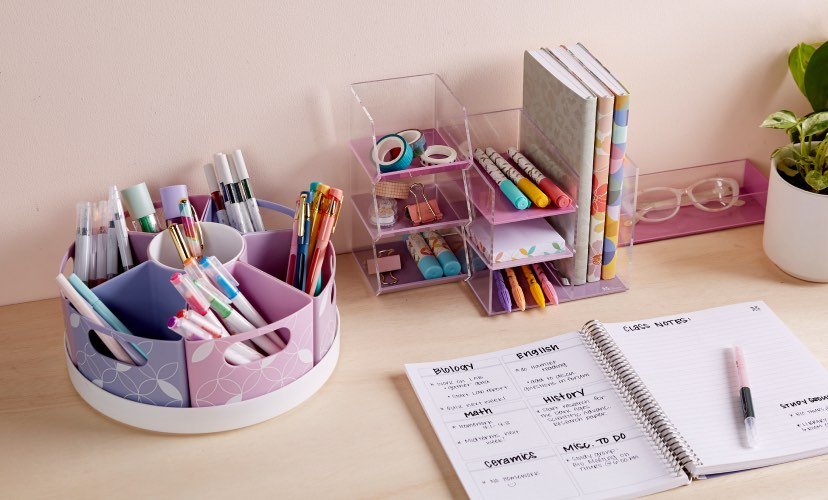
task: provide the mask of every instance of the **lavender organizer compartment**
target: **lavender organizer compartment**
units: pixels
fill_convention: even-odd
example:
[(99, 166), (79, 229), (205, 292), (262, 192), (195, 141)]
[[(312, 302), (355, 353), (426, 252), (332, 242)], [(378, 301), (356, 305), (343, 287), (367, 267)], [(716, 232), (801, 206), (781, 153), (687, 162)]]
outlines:
[(635, 224), (635, 243), (642, 243), (762, 223), (764, 219), (767, 196), (768, 180), (753, 163), (746, 159), (731, 161), (639, 175), (638, 210), (644, 209), (653, 195), (653, 188), (664, 187), (682, 190), (703, 179), (720, 177), (734, 179), (740, 188), (738, 198), (731, 208), (717, 212), (708, 212), (695, 207), (686, 196), (682, 197), (680, 208), (675, 216), (662, 222), (647, 222), (640, 220)]
[[(450, 229), (437, 231), (445, 240), (454, 253), (461, 265), (461, 271), (458, 275), (429, 279), (424, 278), (401, 236), (391, 236), (384, 238), (372, 245), (365, 245), (354, 248), (353, 255), (367, 283), (377, 295), (387, 293), (402, 291), (420, 287), (424, 285), (435, 285), (466, 280), (469, 276), (468, 270), (468, 259), (466, 245), (460, 232), (461, 228)], [(391, 284), (387, 280), (385, 284), (374, 269), (369, 268), (368, 261), (377, 259), (380, 253), (385, 251), (392, 251), (400, 257), (401, 269), (392, 273), (398, 282)]]
[[(328, 352), (333, 344), (337, 327), (338, 319), (336, 300), (336, 285), (335, 281), (336, 261), (335, 250), (331, 242), (326, 252), (322, 268), (322, 278), (323, 286), (320, 294), (312, 297), (302, 293), (312, 301), (313, 316), (312, 320), (313, 328), (313, 358), (314, 364), (318, 364)], [(273, 277), (283, 281), (286, 275), (287, 265), (292, 231), (287, 230), (270, 231), (245, 235), (246, 247), (246, 253), (243, 257), (243, 261)], [(288, 287), (292, 290), (299, 291), (292, 287)]]
[[(185, 341), (189, 384), (192, 406), (197, 407), (231, 404), (255, 398), (279, 389), (295, 381), (307, 373), (313, 366), (313, 310), (309, 296), (263, 272), (245, 263), (236, 262), (227, 267), (239, 283), (240, 289), (253, 305), (270, 323), (265, 327), (245, 333), (217, 339), (200, 341)], [(268, 332), (275, 332), (287, 342), (286, 348), (261, 360), (237, 366), (227, 364), (223, 353), (233, 344), (263, 335)], [(278, 295), (279, 300), (271, 300)]]
[[(184, 345), (181, 337), (166, 328), (166, 320), (185, 305), (184, 301), (169, 283), (169, 272), (153, 262), (144, 262), (129, 271), (93, 288), (94, 292), (135, 335), (131, 335), (95, 325), (76, 311), (66, 299), (60, 298), (64, 316), (68, 354), (75, 364), (79, 372), (96, 386), (114, 395), (143, 404), (170, 407), (186, 407), (190, 404)], [(122, 363), (99, 350), (101, 344), (94, 331), (99, 331), (114, 338), (123, 345), (136, 343), (149, 359), (142, 365), (138, 366)], [(60, 270), (73, 251), (71, 247)]]

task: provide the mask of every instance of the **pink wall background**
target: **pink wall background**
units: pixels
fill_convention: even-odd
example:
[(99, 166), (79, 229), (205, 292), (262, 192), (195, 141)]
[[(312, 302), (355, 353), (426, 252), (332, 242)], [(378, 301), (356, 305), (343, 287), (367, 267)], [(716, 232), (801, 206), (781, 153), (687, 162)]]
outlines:
[[(828, 39), (828, 3), (799, 0), (739, 2), (701, 1), (677, 3), (636, 0), (614, 9), (601, 1), (463, 1), (420, 0), (408, 2), (198, 2), (114, 2), (6, 0), (0, 4), (0, 158), (3, 177), (0, 305), (57, 296), (53, 280), (60, 257), (74, 236), (74, 205), (79, 200), (104, 199), (109, 183), (125, 187), (145, 179), (155, 194), (159, 186), (186, 182), (195, 193), (206, 188), (200, 166), (218, 150), (244, 149), (258, 196), (290, 205), (300, 187), (315, 179), (346, 188), (348, 167), (346, 85), (350, 82), (431, 72), (440, 73), (472, 113), (518, 106), (521, 102), (522, 54), (525, 49), (582, 41), (633, 90), (629, 151), (644, 172), (746, 157), (767, 168), (769, 151), (784, 141), (784, 134), (757, 128), (767, 114), (783, 107), (800, 113), (809, 109), (785, 70), (787, 50), (799, 41)], [(348, 247), (347, 230), (336, 234), (340, 250)]]

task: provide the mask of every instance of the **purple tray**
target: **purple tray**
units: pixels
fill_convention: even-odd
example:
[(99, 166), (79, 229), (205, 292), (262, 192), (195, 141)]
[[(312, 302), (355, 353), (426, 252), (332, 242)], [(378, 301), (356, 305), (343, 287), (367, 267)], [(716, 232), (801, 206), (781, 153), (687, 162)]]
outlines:
[[(768, 180), (749, 159), (734, 161), (642, 175), (639, 176), (639, 191), (652, 186), (687, 187), (695, 180), (713, 177), (734, 175), (741, 177), (740, 200), (745, 204), (720, 212), (707, 212), (690, 205), (681, 207), (675, 217), (662, 222), (651, 223), (639, 222), (635, 224), (634, 241), (638, 244), (732, 228), (755, 224), (763, 223), (767, 198)], [(681, 176), (682, 182), (677, 186), (672, 186), (677, 176)]]

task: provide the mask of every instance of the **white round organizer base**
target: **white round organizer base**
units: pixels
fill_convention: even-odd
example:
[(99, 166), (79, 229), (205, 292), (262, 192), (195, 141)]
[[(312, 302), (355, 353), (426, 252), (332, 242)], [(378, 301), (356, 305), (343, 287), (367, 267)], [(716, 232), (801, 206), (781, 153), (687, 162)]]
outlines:
[(150, 405), (125, 399), (106, 391), (89, 381), (74, 365), (66, 352), (66, 360), (70, 381), (79, 395), (93, 408), (110, 418), (130, 426), (157, 432), (183, 434), (200, 434), (227, 431), (260, 423), (293, 409), (316, 393), (326, 382), (333, 372), (340, 354), (340, 318), (337, 310), (337, 329), (333, 344), (323, 359), (306, 374), (290, 384), (273, 392), (246, 401), (222, 406), (174, 408)]

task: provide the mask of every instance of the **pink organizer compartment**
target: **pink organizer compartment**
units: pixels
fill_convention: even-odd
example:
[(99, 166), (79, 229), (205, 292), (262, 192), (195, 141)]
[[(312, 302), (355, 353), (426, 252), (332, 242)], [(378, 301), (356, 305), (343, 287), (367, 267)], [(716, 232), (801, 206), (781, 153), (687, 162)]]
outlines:
[[(93, 288), (94, 292), (134, 335), (124, 333), (96, 325), (82, 315), (64, 298), (60, 298), (66, 330), (66, 342), (70, 358), (83, 376), (103, 390), (129, 400), (151, 405), (170, 407), (187, 407), (190, 403), (183, 341), (180, 336), (166, 328), (166, 320), (186, 304), (169, 283), (169, 273), (154, 262), (146, 262)], [(135, 344), (147, 355), (147, 361), (139, 365), (126, 364), (109, 356), (95, 331), (113, 338), (128, 350)], [(61, 273), (74, 252), (73, 244), (61, 263)]]
[[(314, 364), (318, 364), (328, 351), (333, 343), (336, 331), (337, 319), (335, 272), (336, 268), (336, 256), (332, 242), (327, 249), (322, 269), (323, 288), (319, 295), (311, 297), (313, 308)], [(247, 247), (243, 261), (277, 279), (284, 281), (286, 274), (292, 230), (281, 230), (256, 233), (245, 235)]]
[(735, 179), (739, 186), (739, 197), (737, 203), (729, 209), (718, 212), (709, 212), (696, 208), (685, 195), (678, 213), (674, 217), (661, 222), (649, 222), (639, 221), (635, 223), (635, 243), (643, 243), (755, 224), (763, 223), (767, 196), (768, 180), (749, 159), (740, 159), (731, 161), (639, 175), (639, 194), (638, 207), (639, 211), (644, 206), (642, 193), (649, 189), (660, 187), (683, 189), (702, 179), (721, 177)]
[[(239, 283), (240, 290), (269, 323), (266, 327), (245, 333), (217, 339), (200, 341), (185, 341), (185, 345), (191, 405), (195, 407), (218, 406), (249, 400), (284, 387), (307, 373), (313, 366), (313, 307), (309, 296), (246, 263), (236, 262), (227, 267)], [(238, 366), (229, 365), (224, 358), (224, 353), (232, 344), (256, 337), (275, 330), (287, 343), (286, 348), (261, 360)]]
[[(148, 260), (147, 250), (151, 241), (159, 233), (151, 233), (136, 231), (129, 229), (130, 225), (128, 223), (128, 236), (133, 256), (136, 265)], [(211, 198), (207, 195), (191, 195), (189, 198), (197, 214), (202, 214), (208, 211), (208, 207), (211, 203)], [(161, 201), (155, 201), (154, 206), (159, 210), (161, 206)], [(163, 220), (163, 216), (159, 216), (159, 220)], [(203, 220), (213, 220), (211, 219), (202, 219)], [(126, 212), (127, 217), (129, 212)]]

